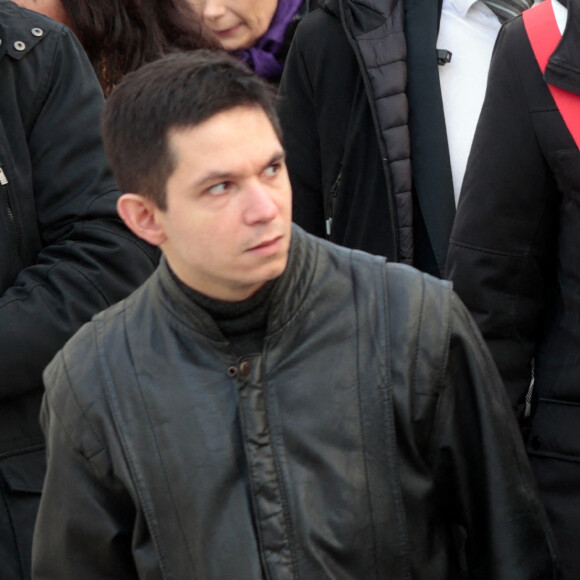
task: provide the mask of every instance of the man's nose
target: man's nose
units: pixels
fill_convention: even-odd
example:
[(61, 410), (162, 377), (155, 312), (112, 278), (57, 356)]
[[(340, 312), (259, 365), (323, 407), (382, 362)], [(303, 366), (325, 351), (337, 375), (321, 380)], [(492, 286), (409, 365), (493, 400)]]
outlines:
[(244, 214), (244, 218), (247, 224), (265, 223), (273, 220), (278, 214), (278, 206), (275, 202), (273, 193), (270, 189), (265, 187), (261, 184), (254, 184), (249, 186), (246, 195), (246, 208)]

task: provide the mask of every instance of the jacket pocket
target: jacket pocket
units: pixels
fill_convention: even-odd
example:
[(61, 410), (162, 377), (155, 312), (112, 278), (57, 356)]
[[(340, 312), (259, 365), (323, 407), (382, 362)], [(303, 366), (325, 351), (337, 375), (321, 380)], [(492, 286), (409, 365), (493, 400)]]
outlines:
[(578, 434), (578, 426), (580, 422), (580, 403), (551, 399), (540, 398), (531, 421), (530, 435), (527, 444), (528, 452), (532, 455), (539, 455), (580, 462), (580, 438)]
[(0, 459), (0, 492), (2, 496), (0, 511), (0, 536), (3, 540), (3, 551), (5, 558), (0, 568), (9, 577), (29, 579), (31, 574), (31, 551), (33, 531), (42, 489), (46, 464), (45, 449), (38, 449), (6, 457)]

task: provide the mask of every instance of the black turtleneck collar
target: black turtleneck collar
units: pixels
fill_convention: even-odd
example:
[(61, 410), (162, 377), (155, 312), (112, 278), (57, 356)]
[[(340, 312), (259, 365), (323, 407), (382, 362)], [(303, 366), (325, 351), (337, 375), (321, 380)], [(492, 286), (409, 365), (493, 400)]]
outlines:
[[(266, 315), (266, 337), (273, 336), (280, 332), (290, 322), (309, 296), (309, 289), (317, 272), (318, 250), (319, 243), (307, 243), (308, 235), (293, 223), (288, 264), (283, 274), (265, 287), (262, 294), (255, 297), (256, 303), (267, 302)], [(178, 322), (205, 336), (209, 342), (223, 343), (225, 338), (215, 318), (201, 303), (206, 297), (196, 300), (188, 294), (191, 289), (179, 282), (170, 272), (166, 259), (162, 259), (156, 275), (162, 289), (159, 297)], [(250, 312), (255, 307), (260, 311), (260, 307), (253, 303), (248, 306)], [(230, 333), (230, 337), (236, 334), (236, 330), (227, 329), (225, 333)], [(210, 308), (214, 313), (220, 309), (220, 305)], [(246, 308), (239, 305), (233, 308)], [(254, 312), (256, 319), (261, 318)]]
[(266, 333), (268, 313), (271, 301), (271, 297), (274, 281), (268, 282), (248, 299), (237, 302), (232, 302), (215, 299), (207, 296), (195, 290), (181, 281), (173, 271), (168, 267), (171, 277), (184, 294), (193, 302), (210, 315), (224, 336), (232, 345), (233, 350), (240, 356), (261, 351), (263, 339)]

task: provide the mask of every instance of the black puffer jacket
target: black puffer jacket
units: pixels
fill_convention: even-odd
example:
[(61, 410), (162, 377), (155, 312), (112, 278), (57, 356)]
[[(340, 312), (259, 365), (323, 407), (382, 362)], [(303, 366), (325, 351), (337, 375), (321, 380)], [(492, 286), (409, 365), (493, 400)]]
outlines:
[(47, 392), (42, 416), (49, 447), (49, 467), (35, 535), (34, 568), (36, 580), (167, 579), (239, 580), (330, 579), (448, 580), (462, 578), (462, 560), (471, 580), (544, 580), (556, 578), (550, 531), (537, 497), (517, 427), (498, 376), (469, 315), (448, 285), (400, 264), (385, 264), (384, 259), (330, 245), (295, 228), (288, 268), (273, 288), (263, 352), (238, 359), (210, 316), (188, 298), (164, 265), (140, 290), (84, 327), (54, 360), (45, 373)]
[[(29, 576), (26, 563), (32, 524), (28, 515), (21, 512), (17, 501), (41, 491), (44, 459), (43, 439), (38, 420), (42, 388), (41, 372), (60, 347), (92, 315), (125, 296), (153, 271), (155, 254), (126, 230), (116, 215), (115, 203), (119, 194), (101, 148), (99, 117), (103, 99), (97, 80), (80, 44), (68, 29), (40, 15), (22, 9), (10, 1), (0, 0), (0, 237), (0, 491), (3, 497), (0, 501), (0, 577), (10, 578), (12, 558), (22, 558), (15, 566)], [(16, 540), (1, 535), (5, 529), (16, 530)], [(20, 530), (26, 520), (28, 531)]]
[(528, 452), (560, 546), (567, 580), (580, 579), (580, 553), (577, 546), (580, 536), (580, 153), (550, 93), (546, 81), (580, 96), (580, 0), (568, 0), (569, 14), (565, 32), (543, 78), (520, 17), (511, 22), (500, 32), (491, 66), (487, 93), (468, 164), (449, 251), (448, 274), (480, 327), (500, 371), (518, 418), (524, 421), (525, 397), (534, 373), (533, 401), (529, 429)]
[(318, 4), (322, 9), (305, 17), (298, 28), (286, 65), (280, 88), (280, 111), (294, 196), (293, 219), (309, 232), (346, 246), (386, 256), (391, 260), (409, 263), (438, 276), (442, 276), (455, 207), (448, 149), (437, 65), (438, 3), (433, 0), (370, 0), (323, 0)]

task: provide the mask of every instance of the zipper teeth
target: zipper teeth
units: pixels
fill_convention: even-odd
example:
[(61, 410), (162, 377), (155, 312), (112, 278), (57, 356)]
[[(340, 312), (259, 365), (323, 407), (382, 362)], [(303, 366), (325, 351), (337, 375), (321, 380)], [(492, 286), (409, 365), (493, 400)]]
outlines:
[(331, 189), (331, 192), (332, 196), (336, 197), (338, 193), (338, 190), (340, 186), (342, 175), (342, 170), (341, 170), (338, 175), (336, 180)]
[(8, 180), (2, 167), (0, 167), (0, 185), (6, 205), (6, 209), (9, 221), (10, 221), (15, 237), (16, 250), (18, 263), (21, 263), (20, 253), (21, 255), (21, 242), (20, 229), (18, 226), (15, 215), (11, 203), (8, 190)]
[[(369, 99), (369, 103), (373, 120), (375, 137), (376, 136), (382, 163), (382, 167), (386, 182), (387, 201), (389, 212), (388, 220), (392, 228), (395, 245), (395, 250), (396, 262), (400, 259), (401, 250), (400, 247), (400, 240), (398, 207), (394, 197), (391, 170), (387, 156), (387, 148), (382, 136), (377, 133), (377, 128), (380, 128), (379, 118), (376, 103), (373, 99)], [(360, 45), (351, 28), (344, 26), (349, 42), (353, 49), (361, 74), (366, 95), (368, 96), (374, 94), (366, 64), (361, 51)], [(340, 14), (341, 21), (346, 24), (352, 17), (352, 13), (347, 11), (348, 3), (339, 2)]]
[(3, 196), (5, 200), (6, 204), (7, 213), (10, 221), (16, 233), (18, 233), (18, 228), (16, 222), (15, 215), (11, 205), (7, 187), (6, 188), (7, 183), (3, 183), (0, 179), (0, 184), (3, 190)]
[[(6, 199), (7, 209), (7, 213), (10, 220), (13, 226), (15, 231), (17, 232), (18, 228), (17, 227), (14, 213), (12, 209), (7, 191), (5, 189), (4, 195), (5, 201)], [(4, 186), (6, 184), (0, 184)]]

